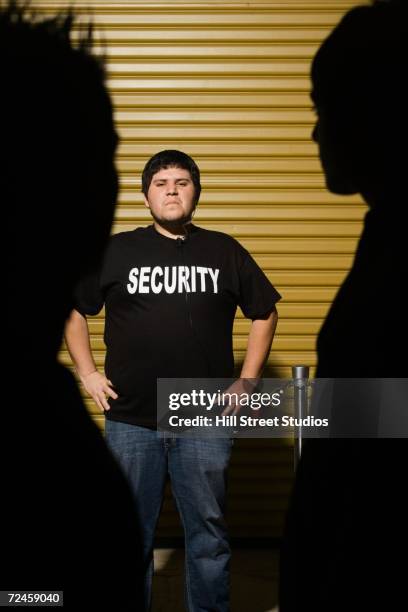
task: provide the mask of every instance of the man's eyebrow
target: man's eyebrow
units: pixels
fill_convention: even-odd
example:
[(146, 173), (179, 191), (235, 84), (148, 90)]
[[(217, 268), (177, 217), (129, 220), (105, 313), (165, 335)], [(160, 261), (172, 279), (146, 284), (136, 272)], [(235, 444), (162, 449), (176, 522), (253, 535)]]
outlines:
[[(192, 179), (188, 177), (181, 177), (176, 179), (176, 182), (183, 181), (191, 181)], [(154, 181), (152, 182), (165, 182), (170, 179), (164, 178), (157, 178), (152, 180)]]

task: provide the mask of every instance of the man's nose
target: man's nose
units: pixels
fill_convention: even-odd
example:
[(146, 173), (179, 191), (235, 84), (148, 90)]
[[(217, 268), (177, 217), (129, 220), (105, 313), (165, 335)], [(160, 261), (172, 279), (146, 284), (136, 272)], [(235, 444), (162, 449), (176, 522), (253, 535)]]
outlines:
[(177, 185), (174, 183), (169, 185), (167, 191), (167, 195), (172, 195), (177, 194)]
[(312, 130), (311, 136), (314, 142), (318, 143), (319, 139), (318, 128), (319, 130), (318, 122), (317, 120)]

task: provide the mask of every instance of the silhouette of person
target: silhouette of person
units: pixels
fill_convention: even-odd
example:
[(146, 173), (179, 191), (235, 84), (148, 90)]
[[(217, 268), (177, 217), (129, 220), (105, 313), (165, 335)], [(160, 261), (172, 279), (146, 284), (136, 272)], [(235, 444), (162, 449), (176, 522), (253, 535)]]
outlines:
[(72, 374), (57, 361), (65, 321), (72, 308), (74, 287), (89, 268), (99, 264), (109, 235), (117, 193), (117, 179), (114, 162), (116, 140), (110, 99), (104, 84), (103, 64), (92, 54), (92, 32), (86, 33), (76, 47), (71, 42), (72, 12), (42, 21), (29, 16), (26, 9), (13, 2), (0, 8), (0, 72), (3, 80), (0, 101), (1, 138), (0, 145), (0, 190), (3, 206), (3, 267), (2, 282), (7, 304), (3, 322), (2, 347), (4, 372), (1, 457), (3, 484), (0, 589), (64, 591), (64, 608), (75, 610), (143, 610), (141, 543), (133, 498), (126, 481), (97, 428), (88, 415)]
[[(324, 378), (374, 380), (374, 387), (367, 382), (359, 385), (359, 398), (348, 404), (345, 385), (336, 409), (350, 421), (354, 418), (366, 427), (359, 401), (363, 398), (367, 409), (377, 379), (407, 377), (407, 362), (402, 353), (407, 343), (407, 325), (402, 296), (407, 256), (406, 230), (407, 148), (408, 127), (406, 82), (408, 65), (408, 11), (404, 2), (376, 2), (349, 11), (322, 44), (312, 63), (312, 98), (318, 115), (313, 135), (317, 143), (328, 190), (338, 194), (361, 194), (368, 206), (363, 229), (351, 269), (336, 296), (318, 337), (318, 363), (316, 376)], [(281, 556), (280, 612), (303, 610), (326, 611), (372, 609), (399, 609), (404, 588), (398, 550), (407, 544), (405, 486), (408, 447), (405, 439), (374, 439), (378, 414), (374, 400), (366, 431), (361, 428), (361, 437), (306, 441), (297, 473), (289, 509)]]

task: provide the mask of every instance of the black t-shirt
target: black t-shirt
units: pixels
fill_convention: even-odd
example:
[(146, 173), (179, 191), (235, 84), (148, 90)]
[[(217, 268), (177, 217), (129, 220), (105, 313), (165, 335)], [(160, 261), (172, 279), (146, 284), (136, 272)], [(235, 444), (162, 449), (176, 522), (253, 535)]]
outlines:
[(116, 400), (109, 399), (111, 409), (106, 416), (110, 419), (154, 428), (156, 420), (156, 378), (186, 378), (229, 377), (233, 375), (232, 329), (237, 306), (240, 306), (245, 316), (251, 319), (261, 318), (271, 311), (280, 296), (250, 255), (236, 240), (225, 234), (191, 226), (186, 240), (169, 238), (157, 232), (153, 225), (114, 235), (110, 241), (99, 274), (88, 275), (77, 288), (75, 308), (83, 315), (96, 315), (104, 305), (106, 318), (104, 339), (107, 349), (105, 365), (106, 377), (111, 380), (119, 396)]

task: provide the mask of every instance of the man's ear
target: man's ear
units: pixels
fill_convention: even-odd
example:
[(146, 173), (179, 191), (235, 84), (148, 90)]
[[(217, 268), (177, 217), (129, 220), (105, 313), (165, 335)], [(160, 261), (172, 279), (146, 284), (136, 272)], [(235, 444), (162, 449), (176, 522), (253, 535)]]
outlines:
[(150, 209), (150, 205), (147, 198), (146, 197), (145, 195), (144, 197), (144, 203), (147, 208)]

